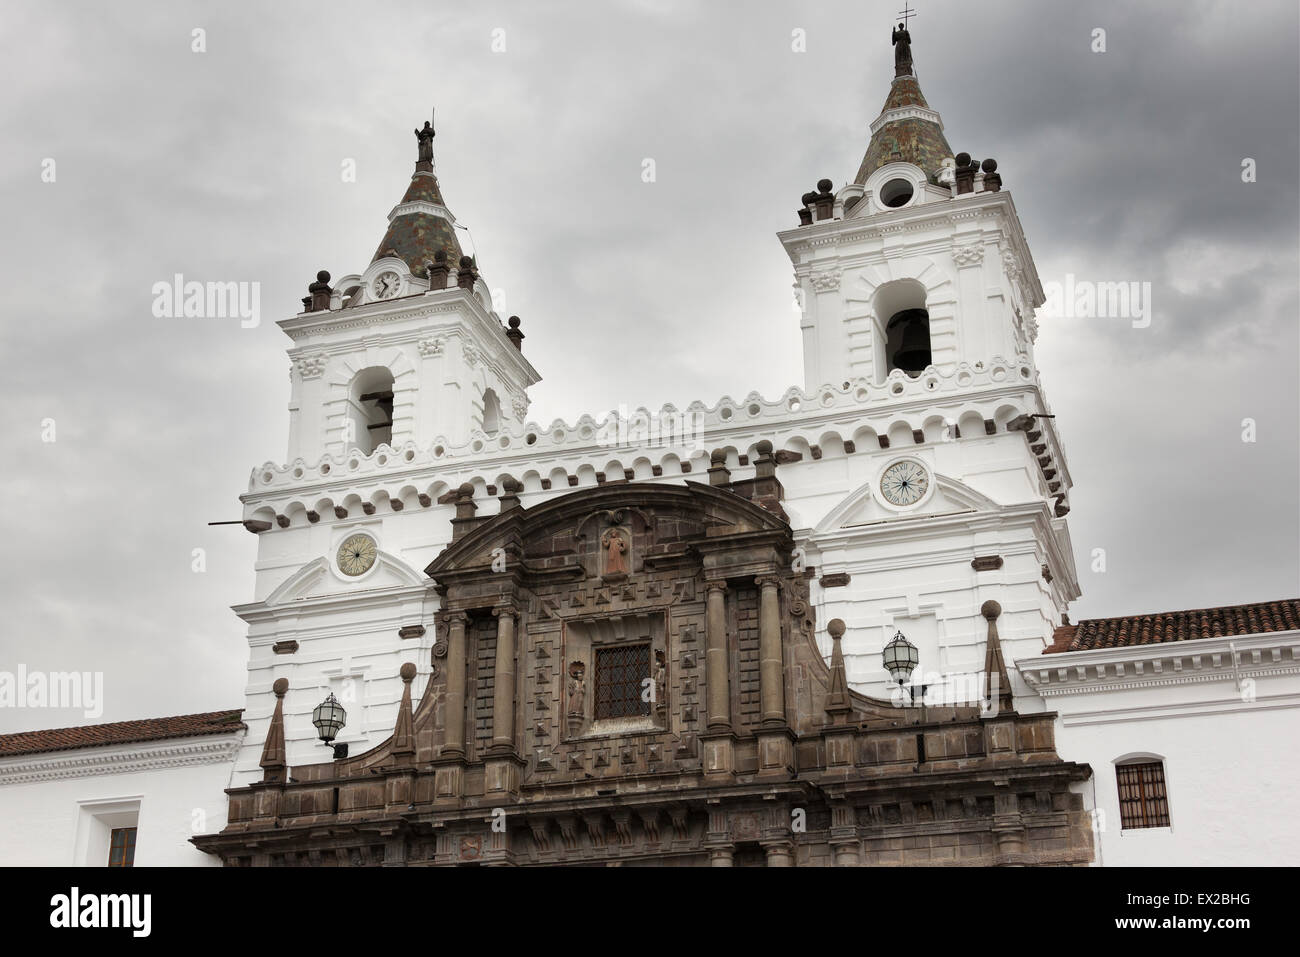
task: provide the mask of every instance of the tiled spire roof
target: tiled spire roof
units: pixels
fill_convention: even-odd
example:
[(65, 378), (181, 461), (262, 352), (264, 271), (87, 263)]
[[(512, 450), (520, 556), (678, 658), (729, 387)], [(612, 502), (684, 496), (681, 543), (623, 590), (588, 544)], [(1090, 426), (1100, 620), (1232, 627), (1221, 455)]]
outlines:
[(1053, 636), (1053, 642), (1043, 653), (1053, 653), (1144, 645), (1205, 638), (1231, 637), (1300, 629), (1300, 599), (1286, 599), (1271, 602), (1080, 621), (1075, 624), (1058, 627)]
[(405, 262), (415, 276), (425, 277), (425, 262), (434, 260), (436, 252), (445, 251), (448, 264), (455, 266), (463, 255), (454, 226), (455, 220), (445, 204), (432, 162), (432, 131), (426, 123), (426, 132), (416, 131), (421, 141), (420, 154), (410, 183), (398, 206), (390, 213), (390, 224), (373, 257), (372, 262), (394, 253)]
[[(944, 135), (938, 113), (929, 107), (914, 74), (895, 76), (879, 118), (873, 124), (873, 135), (854, 181), (860, 185), (876, 170), (892, 162), (911, 163), (923, 169), (932, 184), (944, 159), (954, 155)], [(890, 117), (891, 111), (898, 111), (898, 115)]]

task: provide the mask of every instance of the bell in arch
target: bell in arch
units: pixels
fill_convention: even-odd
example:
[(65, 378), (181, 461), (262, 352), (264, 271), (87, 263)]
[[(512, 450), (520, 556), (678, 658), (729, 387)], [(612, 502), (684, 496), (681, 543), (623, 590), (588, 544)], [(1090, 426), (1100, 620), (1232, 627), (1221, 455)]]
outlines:
[(890, 350), (889, 369), (899, 368), (910, 375), (917, 375), (932, 363), (928, 313), (924, 308), (913, 308), (899, 311), (890, 318), (887, 328)]

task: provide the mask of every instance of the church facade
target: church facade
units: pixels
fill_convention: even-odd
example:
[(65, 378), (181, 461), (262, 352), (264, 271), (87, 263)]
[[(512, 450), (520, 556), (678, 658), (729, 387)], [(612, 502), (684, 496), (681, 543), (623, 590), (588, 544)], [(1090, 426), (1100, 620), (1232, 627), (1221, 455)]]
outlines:
[[(1270, 743), (1289, 729), (1300, 697), (1300, 600), (1069, 624), (1067, 609), (1080, 592), (1068, 527), (1071, 473), (1033, 355), (1044, 291), (998, 162), (953, 149), (916, 76), (907, 29), (893, 32), (894, 74), (852, 181), (821, 180), (801, 195), (780, 241), (790, 258), (799, 305), (805, 382), (774, 398), (756, 394), (544, 425), (529, 417), (528, 389), (538, 381), (519, 318), (499, 316), (435, 174), (432, 124), (418, 130), (415, 168), (368, 266), (336, 280), (321, 270), (297, 314), (278, 323), (291, 342), (288, 455), (252, 470), (242, 523), (258, 540), (254, 596), (234, 609), (248, 628), (248, 676), (243, 710), (0, 737), (0, 842), (32, 863), (117, 861), (139, 844), (140, 864), (423, 866), (603, 864), (682, 866), (1070, 865), (1260, 863), (1295, 843), (1264, 824), (1269, 796), (1300, 784)], [(1251, 773), (1219, 774), (1228, 754), (1248, 755)]]
[[(952, 151), (916, 80), (906, 35), (896, 38), (896, 74), (855, 179), (835, 190), (827, 179), (802, 196), (792, 228), (782, 233), (801, 299), (806, 384), (785, 394), (542, 426), (528, 419), (527, 388), (540, 378), (526, 358), (520, 320), (499, 318), (473, 259), (463, 254), (433, 164), (433, 128), (419, 129), (417, 167), (368, 268), (334, 282), (322, 271), (297, 316), (279, 323), (293, 341), (289, 463), (256, 469), (244, 501), (246, 526), (259, 536), (258, 600), (236, 609), (249, 625), (248, 736), (236, 763), (226, 828), (193, 841), (229, 865), (628, 862), (666, 864), (1091, 863), (1093, 828), (1082, 797), (1089, 770), (1056, 754), (1052, 716), (1016, 712), (1009, 656), (1040, 652), (1078, 587), (1066, 526), (1070, 477), (1033, 360), (1034, 308), (1044, 300), (1027, 243), (995, 162)], [(882, 648), (900, 631), (915, 648), (924, 695), (902, 693), (882, 664)], [(310, 717), (329, 693), (345, 707), (347, 758), (322, 750)]]

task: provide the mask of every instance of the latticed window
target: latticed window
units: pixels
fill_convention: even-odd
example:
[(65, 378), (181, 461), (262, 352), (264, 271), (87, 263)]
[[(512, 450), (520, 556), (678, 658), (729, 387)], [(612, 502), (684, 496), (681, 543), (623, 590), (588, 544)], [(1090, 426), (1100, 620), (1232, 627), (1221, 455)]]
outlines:
[(621, 645), (595, 649), (595, 719), (617, 718), (650, 714), (651, 702), (642, 700), (646, 681), (650, 676), (651, 649), (648, 643)]
[(1122, 829), (1132, 829), (1170, 826), (1165, 777), (1162, 761), (1124, 764), (1116, 767), (1120, 805)]
[(110, 841), (110, 852), (108, 866), (113, 867), (132, 867), (136, 842), (137, 828), (132, 826), (125, 828), (115, 828), (111, 830)]

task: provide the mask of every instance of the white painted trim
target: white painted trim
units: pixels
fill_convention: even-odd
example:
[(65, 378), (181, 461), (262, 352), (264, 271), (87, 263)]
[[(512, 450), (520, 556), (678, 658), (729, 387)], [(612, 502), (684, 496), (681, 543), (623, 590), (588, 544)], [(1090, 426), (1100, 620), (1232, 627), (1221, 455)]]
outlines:
[(82, 748), (0, 759), (0, 786), (140, 771), (159, 770), (217, 763), (233, 762), (243, 742), (244, 730), (232, 734), (193, 736), (185, 738), (144, 742), (104, 747)]

